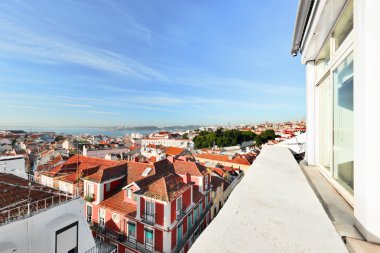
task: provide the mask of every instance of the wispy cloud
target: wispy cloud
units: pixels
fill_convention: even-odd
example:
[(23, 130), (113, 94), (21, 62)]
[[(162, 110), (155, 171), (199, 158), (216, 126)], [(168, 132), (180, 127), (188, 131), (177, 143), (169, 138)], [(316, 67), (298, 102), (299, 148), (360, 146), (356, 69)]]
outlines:
[(67, 107), (82, 108), (91, 108), (94, 106), (83, 104), (76, 104), (62, 103), (64, 104), (60, 104), (60, 106)]
[(0, 52), (14, 56), (17, 55), (23, 57), (28, 60), (46, 61), (46, 63), (70, 63), (77, 64), (99, 70), (123, 75), (135, 78), (150, 80), (169, 80), (166, 76), (160, 72), (126, 56), (104, 49), (85, 45), (65, 38), (61, 38), (49, 37), (49, 35), (43, 35), (7, 20), (0, 19), (0, 32), (2, 35), (0, 42)]
[(24, 105), (8, 104), (5, 106), (9, 108), (20, 109), (25, 109), (32, 110), (41, 109), (40, 107), (32, 105)]
[(88, 111), (86, 112), (96, 114), (111, 115), (120, 115), (121, 113), (106, 111)]

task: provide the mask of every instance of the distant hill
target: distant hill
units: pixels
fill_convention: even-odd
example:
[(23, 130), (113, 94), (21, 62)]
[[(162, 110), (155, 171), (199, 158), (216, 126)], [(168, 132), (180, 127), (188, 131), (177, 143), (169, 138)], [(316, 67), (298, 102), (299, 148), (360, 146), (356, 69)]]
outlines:
[(151, 132), (160, 131), (167, 131), (171, 132), (176, 131), (183, 131), (192, 130), (202, 127), (198, 125), (187, 125), (185, 126), (169, 126), (165, 127), (149, 126), (144, 126), (128, 127), (124, 126), (116, 127), (103, 128), (105, 129), (117, 131), (123, 130), (132, 131), (147, 131)]

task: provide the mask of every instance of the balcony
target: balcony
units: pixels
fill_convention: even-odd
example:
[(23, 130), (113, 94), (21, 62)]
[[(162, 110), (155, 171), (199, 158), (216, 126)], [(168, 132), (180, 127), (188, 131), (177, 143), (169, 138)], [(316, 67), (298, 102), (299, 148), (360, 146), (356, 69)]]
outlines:
[(84, 200), (91, 203), (92, 202), (95, 200), (94, 194), (92, 194), (84, 196)]
[[(201, 224), (204, 220), (207, 214), (211, 208), (213, 204), (212, 200), (203, 211), (201, 214), (191, 227), (183, 237), (183, 239), (179, 242), (178, 242), (176, 246), (172, 251), (172, 253), (176, 253), (180, 252), (189, 240), (200, 227)], [(196, 239), (197, 238), (193, 239), (196, 240)]]
[(176, 220), (180, 221), (186, 214), (186, 208), (184, 204), (181, 209), (176, 210)]
[(94, 247), (84, 253), (111, 253), (115, 251), (116, 250), (116, 246), (108, 244), (99, 240), (96, 240), (95, 238), (95, 243), (96, 245)]
[(152, 245), (141, 243), (136, 240), (137, 239), (124, 234), (124, 233), (113, 230), (106, 227), (101, 227), (98, 223), (94, 222), (92, 222), (91, 229), (97, 233), (115, 241), (117, 241), (121, 244), (132, 249), (134, 249), (140, 252), (148, 253), (157, 252)]
[(154, 226), (155, 224), (156, 218), (156, 214), (151, 213), (147, 213), (145, 211), (142, 218), (142, 222), (143, 222), (149, 225)]
[[(275, 146), (266, 146), (231, 194), (229, 199), (221, 211), (201, 235), (191, 248), (189, 252), (275, 252), (307, 252), (311, 253), (328, 252), (348, 252), (343, 242), (310, 185), (307, 179), (288, 148)], [(239, 235), (239, 240), (230, 240), (227, 244), (225, 234), (234, 235)]]

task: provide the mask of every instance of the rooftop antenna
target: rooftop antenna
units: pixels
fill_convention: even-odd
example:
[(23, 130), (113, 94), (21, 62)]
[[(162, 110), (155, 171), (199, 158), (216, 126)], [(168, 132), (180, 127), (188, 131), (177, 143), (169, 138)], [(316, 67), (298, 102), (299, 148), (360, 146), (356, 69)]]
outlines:
[(29, 182), (28, 185), (28, 203), (27, 208), (28, 208), (27, 213), (28, 217), (30, 214), (30, 196), (32, 188), (31, 186), (32, 186), (31, 182)]
[(79, 195), (79, 143), (77, 143), (77, 190), (76, 188), (77, 192), (73, 195)]
[(1, 166), (2, 164), (3, 168), (3, 172), (5, 175), (6, 171), (6, 164), (8, 163), (4, 162), (2, 163), (0, 163)]

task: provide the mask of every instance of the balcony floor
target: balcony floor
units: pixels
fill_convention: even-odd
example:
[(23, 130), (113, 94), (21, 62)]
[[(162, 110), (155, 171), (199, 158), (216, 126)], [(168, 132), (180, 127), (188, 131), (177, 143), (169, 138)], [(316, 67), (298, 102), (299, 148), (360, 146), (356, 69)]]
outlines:
[(232, 193), (229, 199), (218, 215), (194, 244), (190, 251), (195, 252), (312, 252), (318, 253), (323, 252), (348, 252), (346, 247), (297, 163), (287, 148), (283, 147), (270, 146), (264, 148), (241, 182)]

